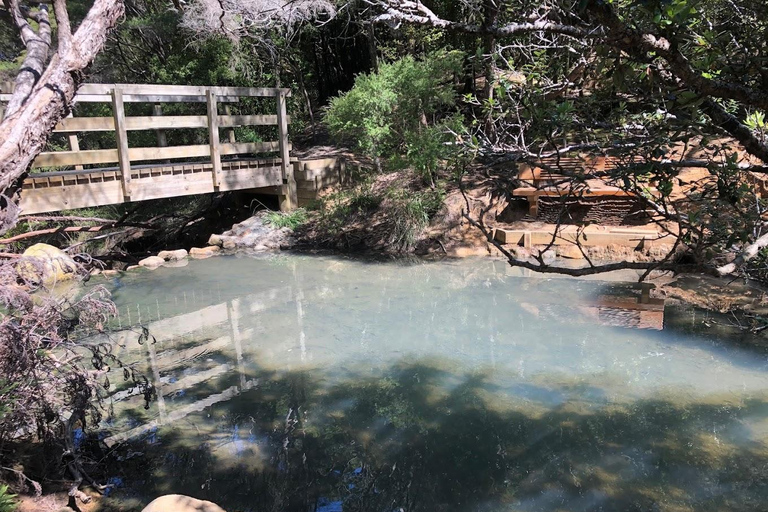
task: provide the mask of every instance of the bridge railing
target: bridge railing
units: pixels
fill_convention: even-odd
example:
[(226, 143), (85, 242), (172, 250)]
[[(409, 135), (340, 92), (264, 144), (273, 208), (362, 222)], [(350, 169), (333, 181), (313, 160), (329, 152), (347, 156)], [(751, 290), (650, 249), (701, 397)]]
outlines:
[[(269, 163), (279, 165), (283, 186), (295, 189), (291, 170), (286, 99), (291, 94), (289, 89), (269, 88), (134, 84), (82, 84), (74, 100), (75, 103), (107, 103), (111, 105), (112, 117), (68, 117), (60, 120), (53, 133), (66, 134), (69, 140), (69, 150), (43, 152), (35, 159), (30, 177), (31, 188), (52, 186), (51, 178), (60, 178), (60, 186), (65, 187), (67, 183), (80, 183), (84, 180), (90, 181), (100, 171), (112, 172), (113, 179), (120, 179), (123, 202), (147, 198), (145, 193), (135, 194), (133, 180), (142, 178), (142, 172), (150, 166), (147, 162), (169, 162), (174, 160), (210, 162), (204, 166), (192, 167), (194, 172), (210, 172), (212, 191), (246, 188), (240, 184), (222, 188), (225, 177), (221, 156), (273, 153), (275, 157)], [(273, 114), (230, 115), (229, 104), (240, 102), (241, 98), (275, 98)], [(185, 129), (207, 129), (208, 144), (166, 146), (164, 130)], [(246, 126), (277, 126), (277, 140), (262, 142), (236, 142), (233, 128)], [(90, 132), (115, 132), (116, 148), (81, 150), (77, 134)], [(162, 115), (162, 103), (207, 103), (206, 115)], [(131, 147), (128, 138), (128, 131), (155, 130), (158, 134), (158, 147)], [(127, 116), (125, 103), (151, 103), (153, 116)], [(0, 102), (7, 101), (12, 91), (12, 84), (0, 84)], [(35, 173), (34, 168), (72, 168), (73, 171)], [(220, 129), (226, 129), (229, 134), (225, 143), (221, 140)], [(295, 192), (286, 194), (288, 203), (295, 202)], [(185, 173), (176, 169), (171, 167), (170, 174)], [(84, 165), (99, 169), (84, 169)], [(101, 175), (96, 179), (103, 180), (105, 176)]]

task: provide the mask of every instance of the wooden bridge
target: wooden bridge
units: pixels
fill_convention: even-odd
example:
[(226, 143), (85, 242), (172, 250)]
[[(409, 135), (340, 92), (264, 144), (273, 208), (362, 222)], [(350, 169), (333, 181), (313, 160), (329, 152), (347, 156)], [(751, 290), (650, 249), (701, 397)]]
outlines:
[[(61, 120), (53, 132), (67, 136), (68, 149), (42, 152), (34, 161), (31, 172), (23, 184), (20, 207), (24, 213), (29, 214), (224, 191), (249, 190), (280, 195), (281, 210), (297, 206), (297, 191), (290, 154), (286, 100), (290, 93), (289, 89), (269, 88), (118, 84), (85, 84), (80, 87), (75, 98), (76, 104), (99, 103), (111, 106), (111, 115), (103, 117), (68, 117)], [(275, 133), (274, 140), (262, 142), (237, 142), (234, 128), (245, 127), (274, 127), (260, 130)], [(156, 145), (132, 146), (129, 142), (129, 131), (155, 131)], [(167, 144), (169, 130), (187, 130), (187, 138), (199, 139), (200, 144), (173, 146)], [(170, 104), (169, 110), (179, 110), (178, 103), (188, 104), (184, 111), (198, 111), (198, 115), (163, 115), (163, 105)], [(269, 113), (242, 113), (255, 105), (269, 106)], [(0, 103), (10, 98), (10, 85), (0, 86)], [(84, 134), (95, 148), (81, 149), (78, 134)], [(152, 115), (126, 115), (126, 104), (145, 104), (129, 108), (134, 112)], [(92, 132), (112, 133), (114, 138), (101, 136), (94, 143)], [(233, 104), (240, 111), (238, 115), (230, 114)], [(189, 130), (206, 130), (204, 136)]]

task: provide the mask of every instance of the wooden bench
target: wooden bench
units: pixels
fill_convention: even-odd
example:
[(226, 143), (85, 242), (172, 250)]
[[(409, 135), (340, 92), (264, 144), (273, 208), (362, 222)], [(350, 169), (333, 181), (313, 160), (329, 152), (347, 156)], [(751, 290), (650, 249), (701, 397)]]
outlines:
[[(517, 197), (526, 197), (529, 207), (529, 215), (535, 218), (538, 214), (538, 200), (540, 196), (551, 197), (573, 196), (578, 197), (636, 197), (635, 193), (627, 191), (620, 187), (610, 185), (603, 179), (587, 177), (616, 167), (620, 162), (619, 158), (602, 156), (593, 158), (571, 157), (563, 157), (559, 158), (551, 157), (539, 160), (543, 166), (533, 166), (529, 164), (521, 164), (517, 176), (522, 185), (512, 191), (512, 196)], [(561, 170), (568, 174), (554, 172), (554, 169)]]

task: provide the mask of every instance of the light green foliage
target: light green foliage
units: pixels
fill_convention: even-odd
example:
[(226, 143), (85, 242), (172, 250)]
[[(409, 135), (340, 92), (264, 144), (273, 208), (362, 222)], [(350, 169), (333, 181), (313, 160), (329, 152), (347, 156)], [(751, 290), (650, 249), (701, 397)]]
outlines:
[(441, 149), (451, 137), (449, 128), (460, 129), (460, 120), (449, 115), (456, 103), (455, 75), (461, 71), (462, 55), (459, 51), (432, 54), (420, 61), (409, 56), (395, 62), (382, 64), (378, 72), (358, 76), (352, 89), (331, 101), (325, 120), (332, 134), (353, 139), (358, 149), (377, 160), (403, 154), (407, 165), (414, 164), (419, 172), (429, 177), (431, 181), (439, 160), (446, 155)]
[(298, 208), (288, 212), (269, 212), (266, 217), (267, 223), (276, 228), (282, 228), (287, 227), (291, 229), (295, 229), (307, 221), (308, 216), (306, 210), (302, 208)]
[(8, 492), (8, 485), (0, 485), (0, 512), (14, 512), (17, 508), (17, 503), (15, 499), (16, 496)]
[(424, 229), (428, 226), (430, 221), (442, 206), (444, 199), (444, 191), (437, 189), (432, 189), (421, 192), (412, 192), (401, 189), (390, 189), (387, 194), (391, 202), (390, 213), (394, 224), (391, 233), (390, 244), (399, 251), (407, 252), (414, 246)]
[(754, 132), (756, 132), (762, 141), (765, 141), (766, 129), (768, 125), (765, 118), (765, 113), (761, 111), (754, 111), (745, 118), (745, 124), (748, 128)]

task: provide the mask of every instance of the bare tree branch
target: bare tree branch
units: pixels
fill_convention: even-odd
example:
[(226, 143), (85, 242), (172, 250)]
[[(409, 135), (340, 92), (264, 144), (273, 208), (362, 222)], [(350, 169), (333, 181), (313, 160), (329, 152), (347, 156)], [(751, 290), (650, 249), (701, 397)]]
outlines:
[(61, 52), (68, 52), (71, 47), (72, 35), (70, 22), (66, 4), (66, 0), (54, 0), (53, 4), (57, 25), (58, 51)]
[(592, 37), (593, 32), (585, 28), (539, 20), (529, 23), (517, 23), (505, 25), (500, 27), (492, 24), (476, 25), (446, 20), (441, 18), (419, 1), (403, 0), (391, 0), (387, 2), (367, 2), (383, 8), (385, 12), (374, 19), (375, 23), (385, 23), (396, 26), (402, 23), (430, 26), (455, 31), (474, 34), (487, 34), (499, 37), (504, 37), (533, 32), (542, 32), (557, 33), (578, 38)]
[(731, 263), (717, 268), (717, 273), (722, 276), (733, 274), (751, 260), (757, 256), (760, 250), (768, 246), (768, 234), (764, 234), (758, 238), (752, 243), (746, 246), (742, 251)]

